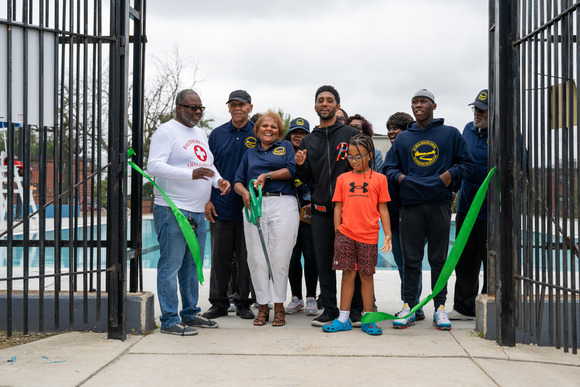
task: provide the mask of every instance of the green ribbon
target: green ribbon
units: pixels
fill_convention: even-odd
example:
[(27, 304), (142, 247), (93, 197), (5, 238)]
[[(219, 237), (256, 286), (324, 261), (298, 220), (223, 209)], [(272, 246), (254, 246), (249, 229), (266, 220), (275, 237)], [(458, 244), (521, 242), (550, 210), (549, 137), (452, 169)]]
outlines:
[(490, 180), (495, 171), (495, 166), (488, 174), (481, 186), (478, 190), (470, 207), (466, 215), (465, 219), (449, 254), (445, 264), (433, 289), (431, 294), (414, 306), (406, 316), (395, 316), (387, 313), (381, 312), (366, 313), (362, 318), (361, 323), (373, 323), (386, 320), (391, 320), (404, 318), (418, 310), (435, 297), (446, 285), (460, 258), (481, 208), (483, 203)]
[[(188, 246), (192, 254), (197, 270), (198, 279), (201, 285), (204, 281), (203, 270), (203, 263), (200, 255), (199, 244), (194, 231), (188, 220), (181, 211), (171, 200), (152, 178), (147, 175), (140, 167), (128, 159), (128, 163), (131, 167), (142, 175), (156, 187), (163, 196), (169, 205), (173, 213), (184, 236)], [(136, 154), (132, 147), (128, 152), (128, 158)]]

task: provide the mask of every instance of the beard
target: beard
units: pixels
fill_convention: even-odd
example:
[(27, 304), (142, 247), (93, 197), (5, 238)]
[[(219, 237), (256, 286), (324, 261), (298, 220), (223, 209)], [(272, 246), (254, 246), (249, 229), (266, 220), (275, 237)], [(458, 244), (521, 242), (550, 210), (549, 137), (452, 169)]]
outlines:
[(488, 127), (488, 119), (484, 119), (482, 117), (479, 122), (475, 122), (474, 120), (474, 126), (478, 128), (479, 129), (487, 129)]
[(336, 112), (331, 110), (328, 114), (324, 115), (319, 111), (316, 111), (316, 112), (320, 119), (324, 120), (328, 120), (333, 118), (335, 116)]

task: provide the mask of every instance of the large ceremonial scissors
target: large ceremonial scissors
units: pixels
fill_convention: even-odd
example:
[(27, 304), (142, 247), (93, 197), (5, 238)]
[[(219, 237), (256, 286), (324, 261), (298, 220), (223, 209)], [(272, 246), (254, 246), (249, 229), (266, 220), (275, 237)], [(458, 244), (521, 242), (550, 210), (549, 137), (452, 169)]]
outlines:
[(248, 186), (248, 190), (250, 194), (251, 202), (251, 208), (249, 213), (247, 207), (244, 207), (245, 212), (248, 222), (254, 224), (257, 228), (263, 250), (268, 269), (269, 279), (274, 282), (271, 265), (261, 226), (260, 219), (262, 215), (262, 190), (261, 185), (257, 185), (258, 197), (256, 195), (254, 185), (255, 179), (250, 181)]

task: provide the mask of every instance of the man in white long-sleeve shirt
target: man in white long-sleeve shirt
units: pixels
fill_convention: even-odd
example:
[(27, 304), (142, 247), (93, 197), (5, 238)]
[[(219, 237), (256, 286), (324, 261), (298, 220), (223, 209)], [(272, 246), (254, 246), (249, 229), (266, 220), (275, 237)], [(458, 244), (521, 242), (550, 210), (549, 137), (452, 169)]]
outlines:
[[(203, 131), (196, 127), (201, 118), (204, 108), (198, 94), (189, 88), (179, 92), (176, 98), (176, 115), (173, 119), (161, 125), (152, 135), (147, 170), (155, 179), (159, 186), (182, 212), (195, 230), (199, 244), (200, 254), (203, 260), (206, 235), (204, 208), (210, 197), (212, 185), (220, 189), (223, 195), (230, 193), (230, 182), (222, 178), (213, 165), (213, 156), (209, 149), (207, 137)], [(198, 331), (193, 327), (217, 328), (218, 324), (201, 316), (201, 309), (197, 306), (198, 298), (198, 280), (196, 266), (184, 237), (169, 205), (159, 191), (155, 188), (154, 222), (160, 248), (160, 257), (157, 270), (157, 289), (161, 312), (161, 332), (184, 336), (196, 335)], [(178, 315), (178, 299), (177, 294), (178, 282), (182, 303), (182, 308)]]

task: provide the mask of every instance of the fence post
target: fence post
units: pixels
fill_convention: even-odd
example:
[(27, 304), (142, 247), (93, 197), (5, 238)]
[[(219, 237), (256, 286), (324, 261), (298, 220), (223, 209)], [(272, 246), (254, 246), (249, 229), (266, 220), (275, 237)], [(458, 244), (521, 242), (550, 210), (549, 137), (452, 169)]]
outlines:
[(128, 52), (129, 38), (128, 34), (129, 12), (129, 5), (127, 0), (112, 0), (111, 5), (111, 35), (115, 40), (110, 49), (110, 109), (109, 132), (109, 160), (111, 164), (108, 175), (107, 230), (107, 238), (110, 246), (107, 252), (107, 265), (110, 270), (107, 275), (108, 288), (108, 338), (125, 340), (127, 321), (126, 317), (127, 257), (126, 227), (127, 221), (127, 207), (126, 194), (127, 188), (126, 167), (128, 114), (127, 110), (128, 92)]
[(517, 32), (517, 2), (495, 0), (495, 17), (496, 25), (495, 38), (494, 77), (492, 87), (494, 91), (494, 116), (497, 120), (494, 125), (495, 137), (498, 141), (493, 144), (498, 155), (499, 203), (499, 231), (496, 262), (496, 281), (495, 285), (497, 341), (501, 346), (515, 346), (515, 290), (514, 269), (517, 249), (520, 239), (520, 229), (516, 230), (516, 209), (517, 196), (515, 169), (515, 140), (518, 130), (517, 115), (515, 111), (516, 94), (518, 79), (516, 50), (513, 46)]

